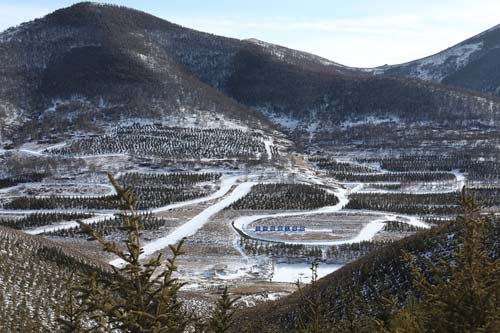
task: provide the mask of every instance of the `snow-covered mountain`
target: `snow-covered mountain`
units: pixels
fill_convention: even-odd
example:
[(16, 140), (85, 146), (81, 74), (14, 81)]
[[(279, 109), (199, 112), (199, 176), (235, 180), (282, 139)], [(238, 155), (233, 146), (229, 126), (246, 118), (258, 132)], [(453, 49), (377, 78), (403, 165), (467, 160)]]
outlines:
[(260, 114), (234, 101), (193, 75), (182, 63), (187, 61), (195, 67), (205, 65), (212, 69), (208, 73), (214, 82), (227, 75), (227, 69), (214, 63), (225, 64), (235, 44), (240, 42), (187, 29), (139, 11), (116, 6), (90, 3), (82, 3), (56, 11), (43, 18), (7, 30), (0, 34), (0, 124), (6, 129), (19, 127), (28, 128), (54, 128), (63, 130), (97, 120), (111, 120), (137, 118), (169, 119), (182, 113), (189, 116), (199, 110), (220, 115), (227, 119), (264, 128), (270, 125)]
[(370, 73), (415, 78), (428, 81), (439, 82), (485, 93), (489, 93), (500, 95), (500, 24), (445, 50), (433, 55), (406, 63), (395, 65), (384, 66), (365, 70)]
[[(139, 11), (123, 7), (90, 3), (80, 3), (57, 11), (42, 18), (7, 30), (0, 34), (0, 124), (4, 133), (11, 133), (21, 137), (29, 137), (33, 132), (64, 131), (68, 129), (94, 126), (99, 121), (112, 121), (136, 118), (168, 119), (181, 113), (188, 115), (200, 110), (246, 126), (262, 129), (271, 128), (271, 121), (290, 131), (307, 131), (307, 140), (323, 137), (340, 124), (362, 122), (368, 119), (396, 119), (404, 123), (433, 122), (441, 124), (500, 123), (500, 100), (412, 78), (380, 76), (349, 68), (310, 54), (255, 40), (238, 40), (192, 30)], [(479, 52), (489, 49), (488, 42), (498, 31), (494, 30), (449, 52), (448, 60), (426, 60), (429, 68), (421, 63), (419, 71), (429, 78), (438, 78), (447, 83), (459, 74), (450, 74), (438, 64), (469, 71)], [(452, 56), (459, 53), (468, 53), (468, 58)]]

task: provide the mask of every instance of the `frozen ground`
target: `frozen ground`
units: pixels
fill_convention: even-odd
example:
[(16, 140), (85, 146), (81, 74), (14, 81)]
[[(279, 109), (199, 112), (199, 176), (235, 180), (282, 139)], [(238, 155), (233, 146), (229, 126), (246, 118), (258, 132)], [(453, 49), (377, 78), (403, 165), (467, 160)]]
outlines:
[[(274, 265), (273, 270), (273, 274), (271, 279), (273, 282), (290, 283), (295, 283), (298, 281), (301, 283), (310, 283), (311, 279), (311, 265), (304, 263), (289, 264), (287, 263), (278, 263)], [(330, 264), (319, 264), (317, 270), (318, 279), (325, 276), (337, 270), (342, 267), (342, 265)]]
[[(225, 285), (238, 288), (267, 284), (264, 288), (272, 289), (269, 285), (286, 286), (299, 280), (306, 284), (310, 278), (310, 266), (303, 257), (285, 262), (261, 255), (253, 256), (246, 254), (239, 245), (240, 233), (263, 242), (269, 241), (320, 247), (324, 249), (333, 245), (348, 244), (390, 236), (382, 233), (386, 221), (397, 221), (420, 227), (429, 227), (416, 216), (373, 211), (351, 210), (343, 209), (349, 201), (349, 194), (359, 192), (378, 192), (393, 191), (363, 183), (339, 183), (319, 170), (303, 154), (291, 153), (279, 160), (271, 155), (275, 148), (285, 151), (282, 138), (263, 135), (262, 139), (268, 159), (265, 164), (249, 166), (235, 160), (230, 161), (228, 165), (212, 164), (215, 160), (199, 160), (189, 165), (178, 166), (174, 163), (167, 166), (157, 167), (154, 160), (149, 162), (152, 167), (140, 165), (127, 156), (102, 155), (86, 159), (85, 163), (92, 162), (98, 170), (154, 172), (179, 169), (195, 172), (214, 171), (224, 174), (217, 183), (218, 190), (206, 197), (175, 203), (152, 209), (152, 213), (163, 218), (171, 219), (172, 223), (152, 232), (145, 232), (144, 258), (159, 253), (168, 256), (168, 247), (186, 237), (185, 248), (186, 253), (180, 260), (180, 278), (189, 282), (190, 289), (204, 292)], [(296, 182), (318, 185), (339, 198), (339, 204), (311, 210), (293, 211), (237, 211), (225, 210), (230, 204), (246, 195), (257, 182), (267, 183), (284, 182)], [(84, 176), (73, 176), (75, 189), (70, 186), (57, 186), (56, 181), (43, 184), (23, 184), (25, 189), (36, 189), (37, 196), (55, 194), (84, 196), (93, 193), (112, 193), (104, 178), (88, 180)], [(457, 170), (452, 170), (456, 178), (455, 182), (407, 184), (394, 192), (431, 193), (442, 193), (456, 191), (466, 183), (466, 176)], [(268, 223), (272, 225), (283, 221), (306, 226), (306, 232), (295, 239), (286, 235), (253, 232), (255, 223)], [(45, 156), (46, 151), (61, 145), (24, 145), (20, 151), (22, 155)], [(35, 234), (78, 226), (76, 221), (66, 221), (53, 225), (26, 230), (27, 233)], [(94, 216), (83, 222), (100, 222), (113, 216), (116, 211), (94, 211)], [(94, 255), (101, 249), (97, 244), (90, 242), (83, 243), (81, 239), (74, 242)], [(320, 263), (318, 273), (320, 277), (330, 273), (342, 266)], [(210, 126), (223, 127), (227, 120), (210, 119)], [(23, 194), (12, 189), (0, 190), (0, 196)], [(102, 256), (114, 266), (120, 266), (123, 261)], [(0, 211), (0, 213), (12, 213), (20, 216), (36, 210), (10, 212)], [(197, 125), (197, 119), (185, 117), (185, 124)], [(385, 172), (376, 166), (368, 165), (378, 172)], [(288, 119), (286, 125), (293, 125), (293, 119)], [(116, 234), (112, 239), (121, 240)], [(345, 161), (353, 159), (349, 155)]]
[[(230, 205), (247, 194), (255, 183), (253, 182), (244, 182), (243, 184), (237, 185), (233, 191), (226, 197), (204, 210), (200, 213), (184, 224), (183, 224), (166, 236), (157, 239), (145, 245), (143, 249), (143, 255), (149, 255), (165, 248), (169, 245), (175, 244), (184, 238), (192, 235), (206, 223), (208, 222), (211, 217)], [(115, 266), (119, 266), (123, 264), (123, 260), (117, 259), (109, 263)]]

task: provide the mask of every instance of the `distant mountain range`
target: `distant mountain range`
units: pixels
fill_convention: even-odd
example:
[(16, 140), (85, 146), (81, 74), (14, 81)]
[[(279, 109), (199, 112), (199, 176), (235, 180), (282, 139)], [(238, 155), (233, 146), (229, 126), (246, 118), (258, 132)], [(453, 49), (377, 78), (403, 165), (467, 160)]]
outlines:
[(500, 99), (483, 93), (495, 93), (500, 83), (500, 58), (495, 56), (500, 50), (500, 29), (495, 28), (433, 56), (405, 64), (371, 69), (349, 68), (314, 55), (263, 42), (255, 39), (243, 40), (222, 37), (185, 28), (137, 10), (110, 5), (80, 3), (57, 11), (44, 17), (7, 30), (0, 34), (0, 124), (3, 132), (12, 133), (24, 124), (26, 128), (65, 130), (85, 126), (89, 122), (136, 118), (164, 119), (180, 112), (199, 110), (229, 118), (255, 128), (270, 129), (274, 124), (291, 131), (302, 130), (314, 131), (319, 136), (344, 122), (354, 122), (366, 119), (390, 119), (408, 123), (431, 122), (442, 124), (497, 124), (500, 116)]

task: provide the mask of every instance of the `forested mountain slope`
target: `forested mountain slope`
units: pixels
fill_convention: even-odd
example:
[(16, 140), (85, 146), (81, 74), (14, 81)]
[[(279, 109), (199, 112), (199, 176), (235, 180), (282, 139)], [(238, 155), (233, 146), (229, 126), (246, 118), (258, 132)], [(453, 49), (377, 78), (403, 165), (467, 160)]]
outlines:
[[(235, 102), (215, 89), (203, 83), (183, 67), (174, 56), (173, 47), (168, 45), (169, 39), (190, 35), (189, 40), (196, 44), (198, 34), (210, 40), (209, 34), (197, 33), (139, 11), (115, 6), (89, 3), (81, 3), (71, 7), (59, 10), (42, 18), (5, 31), (0, 36), (0, 119), (4, 127), (22, 124), (26, 120), (38, 120), (40, 124), (49, 123), (62, 129), (68, 124), (80, 125), (93, 120), (109, 120), (137, 118), (167, 118), (175, 112), (184, 111), (190, 115), (196, 109), (238, 120), (259, 127), (266, 126), (266, 121), (257, 113)], [(220, 68), (214, 68), (214, 73), (220, 73)], [(204, 54), (208, 62), (211, 54)], [(185, 56), (194, 56), (186, 51)]]
[(185, 28), (142, 12), (122, 7), (89, 3), (80, 3), (73, 6), (59, 10), (42, 18), (5, 31), (0, 36), (0, 116), (4, 127), (9, 128), (29, 120), (36, 121), (38, 126), (48, 123), (63, 130), (72, 124), (81, 125), (93, 119), (166, 118), (178, 111), (204, 110), (213, 114), (224, 115), (255, 127), (267, 127), (265, 116), (288, 129), (305, 128), (312, 132), (328, 132), (341, 122), (362, 121), (368, 118), (396, 120), (411, 123), (418, 121), (463, 125), (496, 123), (499, 116), (500, 100), (414, 79), (381, 77), (349, 68), (313, 55), (254, 40), (240, 40), (222, 37)]
[[(388, 318), (391, 310), (388, 301), (392, 300), (398, 307), (407, 302), (410, 295), (419, 298), (419, 291), (415, 289), (414, 278), (410, 265), (404, 257), (405, 253), (413, 255), (424, 274), (430, 274), (429, 264), (438, 265), (441, 260), (449, 262), (454, 258), (455, 252), (461, 245), (460, 238), (464, 233), (463, 225), (457, 221), (422, 232), (374, 251), (362, 258), (317, 281), (321, 325), (325, 325), (362, 319), (372, 321), (376, 318), (380, 320)], [(311, 299), (311, 287), (306, 287), (301, 292), (297, 292), (288, 297), (253, 308), (241, 311), (237, 316), (237, 330), (241, 332), (288, 332), (298, 328), (299, 323), (310, 324), (311, 311), (308, 303)], [(498, 218), (488, 220), (484, 241), (485, 247), (489, 255), (494, 258), (500, 258), (500, 244), (498, 240), (500, 230)]]
[(77, 273), (94, 271), (109, 272), (111, 268), (100, 261), (88, 257), (71, 248), (57, 244), (39, 236), (33, 236), (8, 228), (0, 227), (0, 331), (5, 332), (36, 332), (45, 332), (53, 330), (58, 315), (58, 311), (64, 303), (67, 288), (66, 284), (71, 272)]
[(448, 85), (460, 87), (485, 93), (490, 93), (496, 95), (500, 95), (500, 25), (485, 31), (462, 42), (434, 55), (402, 64), (385, 66), (367, 70), (375, 74), (415, 78), (429, 81), (440, 82)]

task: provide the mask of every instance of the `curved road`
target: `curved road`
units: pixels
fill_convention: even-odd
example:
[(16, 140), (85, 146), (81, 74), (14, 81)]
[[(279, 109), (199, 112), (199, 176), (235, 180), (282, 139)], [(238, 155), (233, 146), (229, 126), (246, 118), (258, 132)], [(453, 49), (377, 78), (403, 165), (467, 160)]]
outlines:
[[(340, 211), (349, 202), (348, 195), (360, 191), (363, 187), (364, 183), (358, 183), (351, 189), (346, 189), (341, 186), (334, 191), (328, 190), (339, 198), (338, 204), (317, 209), (269, 214), (242, 216), (235, 220), (233, 226), (246, 235), (264, 241), (275, 241), (290, 244), (317, 245), (334, 245), (359, 242), (372, 239), (385, 225), (384, 221), (391, 220), (396, 220), (416, 226), (428, 228), (429, 226), (414, 216), (381, 212), (365, 211), (371, 214), (382, 216), (366, 224), (356, 236), (350, 239), (326, 241), (286, 241), (263, 237), (246, 230), (246, 226), (252, 222), (266, 218), (272, 218), (334, 213)], [(226, 176), (222, 175), (220, 189), (212, 194), (205, 197), (171, 204), (150, 210), (155, 213), (192, 205), (222, 198), (185, 223), (178, 227), (168, 234), (145, 245), (143, 255), (150, 255), (168, 246), (176, 243), (185, 237), (193, 235), (207, 223), (216, 214), (247, 194), (256, 182), (252, 181), (246, 181), (236, 185), (244, 176)], [(41, 227), (24, 231), (31, 234), (37, 234), (49, 231), (72, 228), (78, 225), (76, 221), (69, 221), (61, 224)], [(97, 212), (95, 217), (83, 220), (84, 223), (90, 223), (101, 222), (113, 216), (115, 212)], [(461, 189), (466, 180), (464, 175), (457, 170), (453, 170), (457, 180), (456, 190)], [(120, 258), (109, 263), (119, 267), (123, 262)], [(28, 213), (32, 211), (4, 211), (11, 213)], [(270, 148), (272, 141), (266, 144), (266, 150)], [(250, 179), (259, 175), (248, 175)], [(321, 183), (318, 178), (314, 177), (317, 183)], [(446, 189), (441, 192), (455, 191)], [(25, 152), (34, 153), (36, 152), (26, 150)], [(56, 210), (60, 212), (65, 210)]]

